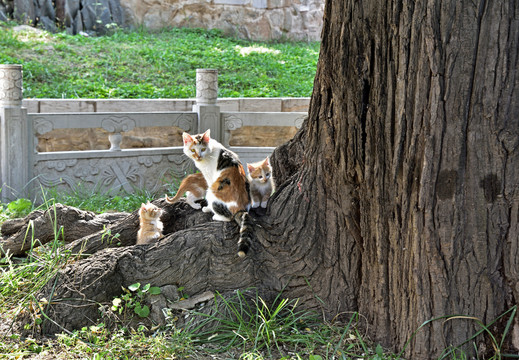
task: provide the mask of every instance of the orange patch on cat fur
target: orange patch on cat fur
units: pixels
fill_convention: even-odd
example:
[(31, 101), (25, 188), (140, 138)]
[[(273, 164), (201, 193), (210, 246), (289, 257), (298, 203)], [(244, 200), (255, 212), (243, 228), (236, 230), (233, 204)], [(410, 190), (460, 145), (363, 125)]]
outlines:
[[(246, 189), (246, 176), (243, 167), (229, 167), (222, 171), (219, 178), (212, 184), (211, 189), (217, 198), (226, 203), (236, 201), (236, 206), (229, 207), (229, 209), (234, 215), (237, 211), (245, 209), (249, 203), (248, 193), (243, 189)], [(239, 194), (238, 198), (235, 197)]]

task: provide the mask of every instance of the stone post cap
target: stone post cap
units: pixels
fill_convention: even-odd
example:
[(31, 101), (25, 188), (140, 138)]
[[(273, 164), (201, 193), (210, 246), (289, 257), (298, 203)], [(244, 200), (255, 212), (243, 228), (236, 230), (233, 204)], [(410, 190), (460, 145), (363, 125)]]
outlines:
[(217, 101), (218, 87), (218, 70), (214, 69), (196, 69), (196, 103), (199, 105), (215, 105)]
[(14, 64), (0, 64), (0, 106), (21, 106), (23, 97), (22, 94), (22, 65)]

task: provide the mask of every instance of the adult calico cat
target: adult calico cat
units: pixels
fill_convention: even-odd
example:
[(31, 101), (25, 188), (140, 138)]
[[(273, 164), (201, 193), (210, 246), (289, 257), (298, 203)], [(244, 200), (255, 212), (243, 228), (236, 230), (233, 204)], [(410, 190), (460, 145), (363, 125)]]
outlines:
[(252, 222), (248, 211), (250, 204), (249, 183), (242, 165), (237, 155), (233, 152), (227, 149), (215, 139), (210, 138), (210, 129), (204, 133), (193, 135), (183, 132), (184, 153), (193, 160), (205, 179), (207, 184), (206, 198), (208, 205), (201, 210), (205, 212), (214, 212), (213, 220), (224, 221), (235, 220), (240, 227), (240, 237), (238, 243), (238, 255), (243, 258), (248, 252), (252, 238)]

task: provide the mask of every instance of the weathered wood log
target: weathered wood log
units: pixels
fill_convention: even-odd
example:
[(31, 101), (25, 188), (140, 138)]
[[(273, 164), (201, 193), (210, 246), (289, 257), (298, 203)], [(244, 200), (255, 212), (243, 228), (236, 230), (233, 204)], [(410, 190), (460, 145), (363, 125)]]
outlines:
[[(8, 253), (15, 256), (22, 255), (32, 248), (51, 242), (57, 238), (67, 243), (66, 249), (75, 254), (89, 255), (104, 248), (134, 245), (139, 227), (138, 209), (131, 214), (125, 213), (107, 213), (96, 215), (95, 213), (60, 204), (56, 205), (46, 211), (36, 210), (24, 218), (9, 220), (2, 224), (2, 234), (6, 238), (0, 239), (1, 257)], [(164, 235), (184, 229), (193, 225), (210, 221), (211, 216), (202, 212), (195, 211), (182, 200), (174, 204), (169, 204), (162, 199), (158, 199), (152, 202), (164, 210), (161, 220), (165, 223)]]
[(0, 257), (5, 256), (7, 254), (18, 256), (33, 248), (58, 239), (67, 243), (83, 237), (87, 234), (101, 231), (112, 223), (116, 222), (122, 218), (127, 217), (127, 213), (109, 213), (100, 215), (96, 215), (95, 213), (60, 204), (55, 204), (54, 206), (45, 211), (37, 211), (33, 212), (23, 219), (17, 219), (5, 222), (2, 226), (2, 236), (9, 236), (4, 239), (0, 240)]
[(65, 329), (77, 329), (99, 318), (98, 308), (100, 304), (110, 304), (113, 298), (122, 293), (121, 286), (126, 287), (135, 282), (161, 287), (169, 285), (183, 286), (187, 294), (198, 294), (208, 291), (222, 291), (248, 287), (259, 282), (259, 273), (253, 256), (243, 260), (236, 255), (236, 245), (238, 229), (235, 223), (209, 222), (176, 232), (153, 244), (106, 249), (91, 256), (68, 265), (55, 280), (50, 282), (38, 296), (47, 298), (52, 304), (46, 312), (58, 325), (46, 321), (43, 332), (50, 333), (59, 332)]
[[(139, 219), (138, 210), (137, 210), (102, 230), (88, 234), (70, 243), (67, 247), (72, 253), (77, 254), (89, 255), (106, 248), (134, 245), (136, 242), (137, 233), (139, 229)], [(211, 220), (211, 215), (200, 211), (196, 211), (182, 200), (174, 204), (169, 204), (162, 197), (151, 202), (164, 210), (161, 219), (164, 225), (163, 236), (192, 226), (196, 224), (201, 224)]]

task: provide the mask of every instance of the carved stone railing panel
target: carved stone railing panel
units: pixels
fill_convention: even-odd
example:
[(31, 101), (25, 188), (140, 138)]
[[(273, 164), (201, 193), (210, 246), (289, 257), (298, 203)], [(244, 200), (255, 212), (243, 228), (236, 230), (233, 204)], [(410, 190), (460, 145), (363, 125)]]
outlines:
[(66, 191), (74, 190), (79, 186), (102, 193), (116, 193), (121, 190), (131, 193), (136, 189), (146, 189), (150, 191), (159, 193), (165, 190), (167, 184), (173, 181), (177, 181), (193, 170), (192, 162), (184, 156), (182, 148), (164, 148), (160, 149), (124, 150), (115, 153), (107, 151), (55, 152), (35, 155), (34, 172), (38, 174), (36, 182), (46, 187), (54, 187)]
[(70, 113), (48, 114), (29, 114), (29, 120), (32, 120), (35, 136), (34, 140), (35, 148), (38, 146), (38, 137), (54, 130), (65, 129), (102, 129), (109, 132), (108, 137), (111, 151), (121, 151), (122, 133), (131, 131), (138, 127), (149, 127), (153, 126), (164, 127), (178, 127), (184, 131), (191, 132), (197, 130), (197, 114), (194, 112), (158, 112), (156, 113)]
[(281, 127), (292, 126), (298, 128), (300, 128), (306, 116), (306, 113), (298, 112), (266, 112), (262, 113), (258, 112), (222, 112), (221, 117), (223, 124), (223, 144), (226, 146), (230, 146), (231, 133), (236, 130), (247, 126), (260, 127)]

